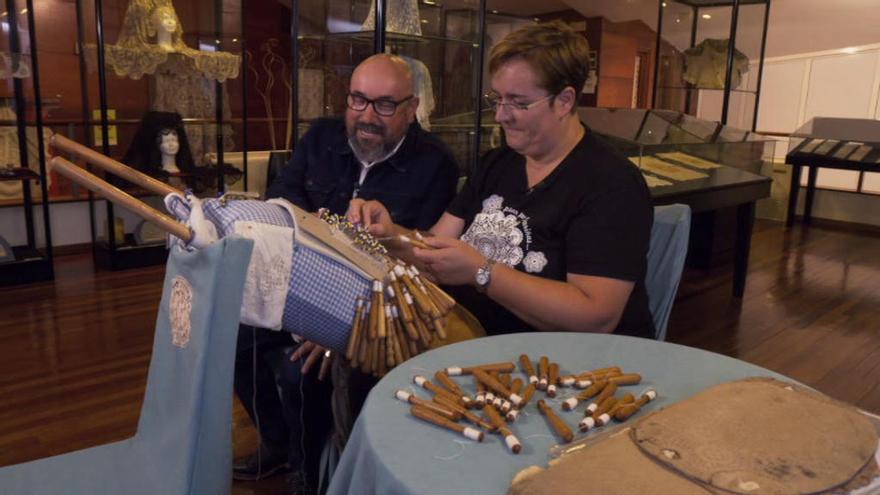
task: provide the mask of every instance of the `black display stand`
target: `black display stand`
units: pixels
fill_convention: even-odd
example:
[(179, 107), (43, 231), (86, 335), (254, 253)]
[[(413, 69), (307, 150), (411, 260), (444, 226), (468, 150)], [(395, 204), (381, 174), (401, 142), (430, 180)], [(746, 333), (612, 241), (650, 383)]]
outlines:
[[(15, 26), (27, 25), (29, 54), (22, 52), (22, 41), (19, 37), (20, 29), (8, 29), (8, 40), (12, 59), (23, 62), (27, 57), (31, 65), (30, 81), (32, 85), (34, 122), (27, 123), (28, 101), (24, 79), (12, 77), (16, 118), (15, 123), (19, 145), (20, 168), (13, 169), (0, 176), (1, 181), (21, 181), (23, 201), (22, 207), (24, 215), (27, 241), (25, 245), (12, 246), (15, 260), (0, 264), (0, 286), (5, 286), (52, 280), (54, 276), (52, 240), (50, 224), (48, 194), (45, 149), (43, 134), (42, 106), (39, 77), (36, 35), (33, 0), (25, 0), (26, 9), (21, 10), (14, 0), (6, 0), (5, 9), (8, 15), (8, 25)], [(36, 240), (34, 210), (31, 183), (38, 183), (41, 191), (41, 205), (44, 239), (44, 247), (38, 247)], [(36, 129), (39, 166), (39, 175), (30, 169), (27, 145), (27, 128), (29, 124)], [(20, 16), (26, 14), (26, 22), (20, 22)]]

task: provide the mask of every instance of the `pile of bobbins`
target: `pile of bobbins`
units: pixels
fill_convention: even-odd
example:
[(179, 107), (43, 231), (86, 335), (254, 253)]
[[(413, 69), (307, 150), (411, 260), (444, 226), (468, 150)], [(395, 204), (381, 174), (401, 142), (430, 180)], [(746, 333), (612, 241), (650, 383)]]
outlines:
[[(582, 433), (614, 422), (626, 421), (657, 396), (656, 391), (648, 388), (637, 400), (632, 393), (615, 394), (623, 387), (641, 384), (642, 376), (637, 373), (625, 373), (616, 365), (568, 375), (560, 375), (560, 366), (545, 356), (539, 358), (537, 370), (527, 355), (520, 355), (520, 369), (527, 379), (511, 377), (518, 367), (512, 362), (493, 363), (466, 367), (449, 367), (435, 373), (433, 380), (420, 375), (413, 376), (413, 383), (427, 392), (431, 398), (423, 398), (410, 391), (400, 389), (395, 392), (395, 398), (411, 405), (410, 412), (416, 418), (456, 432), (472, 440), (480, 442), (485, 438), (484, 433), (497, 433), (502, 437), (507, 448), (514, 454), (521, 452), (522, 444), (511, 429), (521, 412), (538, 391), (551, 399), (562, 393), (561, 389), (580, 390), (561, 402), (561, 410), (568, 412), (575, 411), (581, 403), (586, 403), (585, 416), (577, 425)], [(536, 406), (563, 444), (574, 440), (575, 433), (545, 399), (539, 399)], [(476, 393), (472, 396), (466, 393), (452, 376), (469, 376), (473, 378)], [(483, 415), (475, 414), (474, 409), (482, 409)]]
[[(354, 246), (386, 264), (388, 271), (384, 280), (373, 280), (370, 298), (358, 298), (346, 349), (345, 356), (352, 368), (358, 368), (363, 372), (380, 377), (399, 364), (427, 350), (436, 339), (446, 339), (445, 319), (456, 303), (454, 299), (432, 282), (421, 276), (417, 268), (389, 255), (384, 246), (361, 226), (352, 223), (344, 217), (322, 211), (319, 217), (351, 239)], [(406, 236), (399, 236), (401, 241), (428, 248), (416, 231), (413, 239)]]

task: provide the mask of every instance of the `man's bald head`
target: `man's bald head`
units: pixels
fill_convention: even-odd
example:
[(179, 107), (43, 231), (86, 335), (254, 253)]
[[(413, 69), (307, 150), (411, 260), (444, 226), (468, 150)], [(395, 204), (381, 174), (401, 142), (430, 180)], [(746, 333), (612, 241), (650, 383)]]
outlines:
[[(412, 71), (406, 61), (399, 56), (384, 54), (376, 54), (368, 58), (358, 65), (352, 75), (349, 88), (348, 105), (345, 116), (346, 128), (349, 140), (356, 155), (361, 161), (372, 162), (388, 154), (400, 141), (406, 133), (409, 125), (415, 120), (415, 114), (419, 100), (414, 95), (414, 80)], [(364, 101), (373, 102), (382, 101), (384, 106), (398, 104), (391, 115), (381, 115), (375, 111), (375, 103), (367, 103), (365, 108), (359, 111), (352, 108), (352, 102), (358, 102), (362, 105)]]
[(391, 86), (401, 91), (402, 95), (396, 95), (398, 99), (415, 93), (413, 73), (408, 63), (400, 56), (388, 54), (374, 54), (366, 59), (357, 66), (352, 75), (352, 81), (360, 77), (381, 78), (388, 89), (392, 89)]

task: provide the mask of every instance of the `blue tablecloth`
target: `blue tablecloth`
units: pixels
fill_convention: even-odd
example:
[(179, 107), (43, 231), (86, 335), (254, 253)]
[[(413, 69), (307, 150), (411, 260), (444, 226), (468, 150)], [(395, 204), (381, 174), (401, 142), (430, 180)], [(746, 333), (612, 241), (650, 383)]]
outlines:
[[(372, 391), (360, 415), (329, 487), (329, 494), (396, 494), (505, 493), (514, 475), (529, 465), (545, 465), (550, 458), (548, 449), (558, 442), (534, 404), (546, 396), (538, 391), (511, 429), (524, 445), (520, 455), (509, 454), (498, 435), (487, 435), (483, 443), (468, 441), (457, 434), (415, 419), (409, 415), (409, 406), (392, 398), (396, 388), (408, 389), (428, 398), (426, 392), (412, 385), (412, 377), (418, 373), (431, 378), (436, 371), (449, 366), (465, 366), (503, 361), (516, 361), (520, 354), (528, 354), (536, 364), (540, 355), (546, 355), (569, 373), (618, 364), (625, 372), (638, 372), (644, 376), (643, 384), (622, 388), (637, 395), (650, 386), (657, 389), (659, 397), (639, 413), (667, 406), (716, 384), (749, 376), (767, 376), (784, 379), (781, 375), (736, 359), (684, 346), (644, 339), (611, 335), (559, 333), (535, 333), (497, 336), (463, 342), (434, 350), (407, 361), (387, 374)], [(556, 398), (548, 401), (576, 432), (577, 422), (583, 418), (583, 405), (574, 412), (562, 412), (558, 402), (576, 393), (576, 389), (562, 388)], [(473, 393), (472, 377), (458, 377), (457, 381)], [(514, 375), (527, 379), (519, 371)], [(601, 428), (588, 433), (594, 436)]]

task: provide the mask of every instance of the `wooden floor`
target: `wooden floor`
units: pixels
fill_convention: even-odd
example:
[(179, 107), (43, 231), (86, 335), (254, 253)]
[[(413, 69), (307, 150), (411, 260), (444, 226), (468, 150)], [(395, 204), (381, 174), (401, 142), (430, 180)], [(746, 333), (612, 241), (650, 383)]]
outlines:
[[(0, 290), (0, 466), (25, 461), (122, 439), (134, 433), (144, 389), (163, 274), (162, 267), (95, 273), (88, 255), (57, 257), (55, 282)], [(731, 269), (686, 272), (669, 324), (669, 341), (727, 354), (774, 370), (874, 413), (880, 413), (880, 234), (820, 227), (785, 229), (776, 222), (759, 221), (756, 225), (746, 296), (741, 300), (731, 298)], [(235, 454), (242, 455), (254, 448), (255, 434), (237, 403), (234, 414)], [(284, 493), (280, 477), (267, 482), (235, 485), (234, 493)]]

